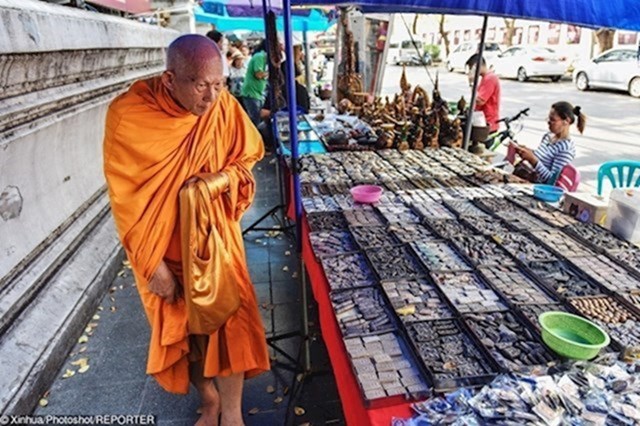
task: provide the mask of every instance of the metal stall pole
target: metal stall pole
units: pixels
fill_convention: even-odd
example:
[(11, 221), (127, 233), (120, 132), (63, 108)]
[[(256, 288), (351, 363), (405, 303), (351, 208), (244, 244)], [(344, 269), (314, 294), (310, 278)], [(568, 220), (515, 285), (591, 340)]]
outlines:
[(309, 372), (311, 368), (310, 363), (310, 349), (307, 304), (308, 304), (306, 286), (306, 272), (302, 256), (302, 205), (300, 180), (298, 160), (299, 156), (297, 126), (297, 115), (296, 94), (292, 39), (291, 4), (290, 0), (283, 0), (283, 12), (286, 56), (290, 59), (286, 61), (286, 82), (288, 95), (287, 100), (289, 119), (291, 150), (291, 163), (294, 187), (293, 190), (293, 197), (295, 209), (296, 241), (296, 247), (299, 263), (303, 316), (302, 333), (304, 357), (304, 366), (305, 372)]
[(478, 82), (480, 74), (480, 67), (485, 45), (485, 39), (488, 21), (488, 16), (484, 15), (480, 44), (475, 68), (474, 81), (473, 83), (472, 94), (466, 121), (463, 145), (463, 150), (467, 151), (470, 139), (472, 126), (472, 115), (475, 108), (477, 93)]
[(307, 25), (306, 20), (303, 24), (303, 43), (305, 59), (305, 80), (307, 92), (312, 95), (311, 66), (310, 48), (309, 44)]

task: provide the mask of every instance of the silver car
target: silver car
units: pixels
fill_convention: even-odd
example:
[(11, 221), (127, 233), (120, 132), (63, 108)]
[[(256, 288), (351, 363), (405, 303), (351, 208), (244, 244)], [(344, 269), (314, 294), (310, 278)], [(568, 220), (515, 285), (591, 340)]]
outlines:
[(521, 82), (527, 81), (530, 77), (545, 77), (550, 79), (555, 82), (560, 80), (565, 73), (568, 67), (567, 59), (550, 48), (533, 46), (514, 46), (501, 53), (494, 63), (494, 69), (495, 73), (503, 77), (512, 78), (516, 78)]
[(636, 97), (640, 97), (640, 59), (636, 50), (630, 49), (617, 48), (606, 51), (592, 60), (577, 63), (573, 72), (573, 79), (575, 84), (578, 89), (583, 91), (592, 88), (604, 88), (628, 91), (631, 96)]

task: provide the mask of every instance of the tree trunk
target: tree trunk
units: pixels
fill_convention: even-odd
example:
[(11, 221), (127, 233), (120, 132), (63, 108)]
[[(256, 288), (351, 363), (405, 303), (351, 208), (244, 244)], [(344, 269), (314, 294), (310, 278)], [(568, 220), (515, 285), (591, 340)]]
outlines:
[(413, 35), (417, 35), (417, 27), (418, 21), (420, 14), (415, 14), (412, 26), (412, 31)]
[(446, 56), (448, 57), (450, 53), (450, 42), (448, 37), (448, 33), (446, 32), (444, 27), (445, 25), (445, 15), (441, 14), (438, 19), (439, 19), (439, 32), (441, 36), (444, 43)]
[(503, 40), (503, 45), (504, 43), (507, 47), (511, 47), (513, 43), (513, 38), (515, 34), (515, 19), (508, 18), (504, 18), (506, 29)]
[(614, 38), (615, 34), (615, 30), (602, 28), (595, 32), (596, 39), (599, 47), (599, 53), (601, 53), (612, 48), (613, 46)]

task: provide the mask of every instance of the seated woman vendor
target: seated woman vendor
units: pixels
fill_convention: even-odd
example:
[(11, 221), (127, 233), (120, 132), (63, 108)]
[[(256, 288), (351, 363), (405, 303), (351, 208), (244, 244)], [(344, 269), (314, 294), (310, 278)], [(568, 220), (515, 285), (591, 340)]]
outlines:
[(540, 146), (534, 150), (519, 145), (515, 146), (515, 152), (520, 158), (530, 165), (529, 174), (520, 171), (524, 168), (516, 166), (515, 174), (534, 182), (553, 184), (557, 178), (564, 166), (572, 162), (576, 154), (575, 144), (570, 135), (570, 128), (573, 123), (577, 123), (578, 130), (582, 135), (586, 122), (586, 118), (579, 107), (563, 101), (552, 104), (547, 122), (550, 131), (543, 136)]

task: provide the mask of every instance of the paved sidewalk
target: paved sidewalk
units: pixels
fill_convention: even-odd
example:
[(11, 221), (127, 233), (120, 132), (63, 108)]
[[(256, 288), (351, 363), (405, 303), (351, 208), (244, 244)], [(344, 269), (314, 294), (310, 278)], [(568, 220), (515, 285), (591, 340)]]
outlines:
[[(130, 270), (125, 266), (102, 301), (101, 308), (85, 330), (86, 342), (76, 344), (46, 396), (47, 405), (36, 410), (35, 414), (153, 414), (161, 425), (189, 425), (197, 421), (199, 401), (194, 389), (187, 397), (165, 393), (145, 371), (149, 329)], [(297, 371), (290, 371), (287, 359), (272, 349), (272, 371), (245, 382), (243, 407), (246, 425), (321, 424), (343, 424), (344, 420), (333, 374), (317, 324), (315, 305), (310, 302), (310, 319), (312, 326), (312, 356), (313, 374), (303, 380), (301, 392), (294, 396), (292, 392), (299, 376)], [(285, 236), (262, 232), (252, 232), (245, 239), (249, 268), (254, 282), (267, 335), (271, 336), (298, 330), (301, 322), (300, 288), (296, 276), (297, 264), (294, 243)], [(244, 217), (243, 229), (279, 202), (273, 161), (265, 159), (255, 169), (259, 192), (253, 207)], [(279, 341), (278, 346), (294, 357), (298, 356), (300, 337)], [(81, 374), (83, 358), (90, 368)], [(274, 221), (268, 220), (265, 226), (272, 226)]]

